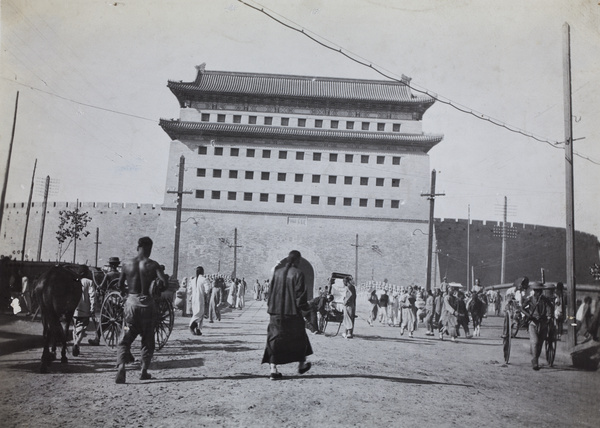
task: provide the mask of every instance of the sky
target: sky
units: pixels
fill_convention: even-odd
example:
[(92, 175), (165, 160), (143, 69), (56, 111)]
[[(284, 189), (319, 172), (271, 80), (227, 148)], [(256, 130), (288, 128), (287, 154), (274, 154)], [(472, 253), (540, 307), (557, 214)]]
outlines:
[[(508, 201), (509, 222), (565, 227), (565, 117), (564, 66), (565, 22), (570, 26), (571, 74), (574, 148), (575, 229), (600, 236), (600, 202), (596, 189), (600, 180), (600, 4), (596, 1), (533, 0), (477, 1), (406, 0), (264, 0), (246, 1), (337, 50), (327, 48), (237, 0), (174, 1), (128, 0), (113, 2), (98, 0), (0, 0), (1, 27), (0, 78), (0, 167), (3, 183), (18, 91), (19, 100), (6, 202), (27, 202), (35, 160), (37, 164), (34, 202), (43, 200), (41, 181), (48, 175), (52, 180), (51, 201), (163, 203), (170, 139), (158, 125), (159, 118), (179, 118), (177, 98), (166, 87), (168, 80), (192, 81), (196, 75), (195, 66), (205, 62), (208, 70), (235, 71), (386, 80), (376, 69), (396, 78), (409, 76), (414, 87), (437, 95), (441, 99), (423, 117), (423, 131), (445, 136), (430, 152), (430, 168), (437, 170), (437, 179), (435, 217), (501, 221), (505, 196)], [(340, 49), (349, 56), (373, 65), (367, 68), (339, 53)], [(545, 141), (509, 131), (503, 125)], [(475, 114), (460, 112), (448, 102)], [(475, 117), (493, 118), (496, 124)]]

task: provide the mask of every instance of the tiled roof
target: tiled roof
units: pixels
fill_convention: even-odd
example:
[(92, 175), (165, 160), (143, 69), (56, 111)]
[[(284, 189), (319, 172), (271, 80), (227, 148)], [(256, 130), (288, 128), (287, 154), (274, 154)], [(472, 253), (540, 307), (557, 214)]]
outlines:
[(182, 136), (189, 135), (200, 135), (205, 134), (212, 135), (225, 134), (229, 136), (264, 137), (287, 139), (301, 139), (327, 141), (335, 140), (340, 141), (352, 141), (368, 143), (395, 143), (405, 146), (420, 147), (426, 152), (442, 140), (443, 135), (421, 134), (391, 133), (348, 130), (329, 130), (309, 128), (287, 127), (205, 122), (185, 122), (177, 120), (170, 120), (160, 119), (160, 125), (167, 134), (173, 139), (178, 139)]
[(435, 101), (432, 97), (425, 95), (413, 95), (406, 84), (392, 81), (349, 79), (325, 77), (314, 77), (272, 74), (245, 73), (199, 70), (196, 82), (181, 82), (169, 81), (168, 86), (175, 95), (194, 92), (243, 95), (265, 95), (277, 97), (292, 97), (335, 100), (421, 104), (429, 106)]

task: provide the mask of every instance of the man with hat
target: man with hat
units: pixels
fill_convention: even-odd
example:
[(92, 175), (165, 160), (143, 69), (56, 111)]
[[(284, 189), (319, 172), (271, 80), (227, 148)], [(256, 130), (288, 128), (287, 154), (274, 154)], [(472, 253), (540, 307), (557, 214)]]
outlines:
[(529, 321), (529, 332), (531, 349), (533, 354), (532, 363), (533, 370), (539, 370), (539, 359), (544, 341), (547, 335), (549, 322), (552, 320), (553, 312), (552, 304), (547, 297), (543, 295), (544, 285), (540, 282), (534, 281), (529, 288), (533, 291), (533, 295), (529, 297), (523, 302), (522, 309)]

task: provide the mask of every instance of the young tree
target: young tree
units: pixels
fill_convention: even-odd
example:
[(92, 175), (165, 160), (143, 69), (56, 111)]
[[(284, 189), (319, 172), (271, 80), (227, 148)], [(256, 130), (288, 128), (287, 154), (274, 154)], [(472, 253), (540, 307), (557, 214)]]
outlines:
[[(59, 244), (59, 259), (61, 259), (71, 243), (73, 241), (74, 247), (73, 263), (75, 263), (76, 255), (76, 244), (82, 237), (86, 237), (91, 233), (84, 229), (92, 219), (87, 212), (81, 212), (78, 207), (78, 202), (75, 210), (63, 210), (59, 211), (60, 222), (58, 231), (56, 233)], [(62, 244), (67, 241), (68, 241), (67, 245), (62, 252)]]

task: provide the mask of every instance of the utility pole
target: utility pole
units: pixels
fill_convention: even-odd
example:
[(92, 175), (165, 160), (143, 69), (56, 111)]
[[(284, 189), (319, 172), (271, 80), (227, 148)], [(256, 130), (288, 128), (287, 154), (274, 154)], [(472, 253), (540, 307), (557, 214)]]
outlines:
[(50, 176), (47, 176), (45, 180), (44, 193), (44, 198), (42, 206), (42, 216), (40, 229), (39, 240), (38, 246), (37, 261), (41, 261), (41, 257), (43, 238), (47, 206), (48, 197), (50, 185)]
[(182, 202), (183, 194), (191, 194), (191, 191), (183, 191), (185, 161), (185, 157), (181, 155), (179, 164), (178, 187), (177, 191), (167, 191), (167, 193), (173, 193), (177, 194), (177, 204), (176, 213), (175, 232), (174, 255), (172, 279), (176, 280), (178, 274), (179, 254), (180, 234), (181, 224)]
[(436, 178), (436, 170), (433, 168), (431, 176), (431, 189), (429, 194), (425, 194), (421, 193), (421, 196), (426, 196), (430, 202), (429, 224), (428, 245), (427, 264), (426, 291), (431, 290), (431, 276), (432, 260), (433, 244), (434, 222), (434, 214), (435, 196), (445, 196), (445, 193), (435, 194)]
[(567, 309), (568, 331), (568, 344), (571, 349), (577, 345), (576, 334), (574, 324), (574, 320), (576, 312), (576, 290), (574, 237), (575, 233), (574, 220), (574, 186), (573, 153), (572, 116), (571, 83), (570, 33), (570, 28), (569, 24), (565, 22), (563, 26), (564, 35), (563, 56), (564, 77), (563, 81), (564, 97), (565, 162), (566, 196), (566, 255), (568, 300), (569, 304)]
[(505, 195), (504, 200), (504, 211), (503, 215), (502, 234), (502, 244), (501, 267), (501, 274), (500, 283), (503, 284), (505, 283), (505, 270), (506, 248), (506, 235), (507, 213), (507, 198)]
[(467, 234), (467, 265), (466, 263), (467, 270), (466, 283), (467, 291), (471, 291), (470, 272), (470, 205), (468, 205), (468, 213)]
[(0, 198), (0, 231), (1, 229), (4, 209), (5, 207), (5, 200), (7, 188), (13, 146), (16, 124), (18, 106), (19, 92), (17, 91), (15, 106), (15, 108), (11, 138), (6, 166), (4, 181), (2, 190)]
[(233, 278), (237, 278), (237, 248), (243, 246), (237, 245), (237, 228), (235, 228), (234, 231), (234, 243), (232, 247), (233, 247), (234, 251), (234, 257), (233, 274)]
[(35, 173), (37, 165), (37, 159), (35, 159), (30, 190), (26, 212), (26, 218), (24, 230), (23, 242), (21, 256), (21, 261), (25, 260), (24, 259), (26, 246), (26, 241), (28, 225), (29, 221), (31, 204), (35, 178)]
[(97, 227), (96, 230), (96, 239), (94, 243), (95, 245), (95, 265), (93, 266), (97, 267), (98, 265), (98, 254), (99, 246), (101, 243), (99, 240), (99, 227)]
[(358, 285), (358, 250), (360, 246), (359, 245), (359, 236), (360, 235), (356, 234), (355, 244), (350, 244), (350, 245), (355, 247), (355, 273), (354, 277), (355, 285)]

